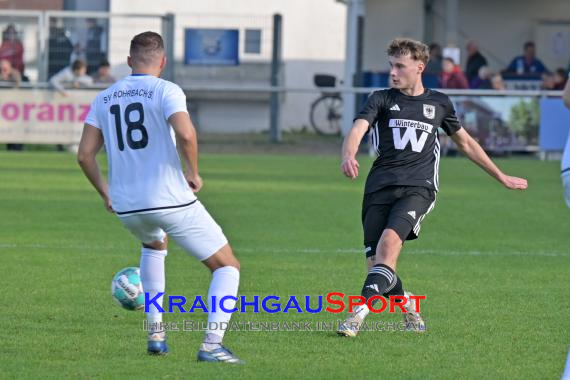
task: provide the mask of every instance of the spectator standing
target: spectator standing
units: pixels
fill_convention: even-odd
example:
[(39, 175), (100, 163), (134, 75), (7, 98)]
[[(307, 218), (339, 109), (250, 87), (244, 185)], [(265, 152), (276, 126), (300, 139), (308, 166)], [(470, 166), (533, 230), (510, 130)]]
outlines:
[(87, 34), (86, 41), (85, 54), (87, 62), (88, 70), (87, 68), (88, 73), (92, 73), (98, 69), (98, 65), (104, 60), (105, 54), (103, 51), (104, 33), (104, 28), (97, 24), (97, 20), (93, 18), (89, 18), (87, 21)]
[(9, 24), (6, 28), (2, 33), (2, 43), (0, 46), (0, 59), (5, 59), (9, 61), (12, 67), (19, 71), (21, 75), (24, 71), (24, 65), (23, 54), (24, 50), (23, 45), (21, 41), (18, 37), (16, 28), (14, 24)]
[(478, 45), (475, 41), (471, 40), (466, 44), (466, 48), (468, 57), (466, 64), (465, 73), (469, 83), (478, 77), (480, 68), (487, 65), (487, 60), (479, 51)]
[(48, 77), (50, 78), (68, 66), (70, 62), (70, 58), (73, 51), (74, 47), (68, 36), (68, 34), (65, 29), (58, 24), (60, 19), (50, 17), (50, 24), (48, 44)]
[(429, 44), (429, 60), (424, 71), (424, 74), (430, 74), (439, 76), (442, 72), (442, 49), (440, 45), (436, 43)]

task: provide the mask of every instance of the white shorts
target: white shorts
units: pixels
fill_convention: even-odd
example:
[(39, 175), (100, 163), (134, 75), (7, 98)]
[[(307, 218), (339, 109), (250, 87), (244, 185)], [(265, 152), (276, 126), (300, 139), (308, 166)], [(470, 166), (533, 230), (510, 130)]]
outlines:
[(570, 171), (567, 170), (561, 175), (563, 187), (565, 202), (566, 200), (566, 204), (570, 209)]
[(166, 234), (186, 251), (201, 261), (205, 260), (225, 246), (228, 242), (221, 228), (210, 215), (200, 201), (196, 200), (196, 202), (188, 206), (152, 212), (118, 216), (122, 223), (127, 229), (143, 243), (147, 244), (156, 241), (163, 241)]

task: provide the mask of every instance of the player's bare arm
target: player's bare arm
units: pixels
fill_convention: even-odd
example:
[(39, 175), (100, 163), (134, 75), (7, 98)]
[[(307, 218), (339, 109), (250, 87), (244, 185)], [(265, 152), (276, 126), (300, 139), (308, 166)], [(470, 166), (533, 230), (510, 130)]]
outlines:
[(570, 81), (569, 79), (566, 83), (563, 94), (563, 100), (566, 107), (570, 108)]
[(503, 173), (493, 162), (478, 143), (462, 128), (450, 137), (456, 144), (459, 150), (463, 152), (466, 156), (507, 188), (523, 190), (527, 188), (527, 179), (510, 176)]
[(77, 158), (79, 164), (82, 170), (88, 179), (103, 199), (105, 207), (109, 212), (113, 212), (112, 206), (108, 191), (108, 186), (106, 182), (103, 178), (96, 159), (97, 154), (103, 145), (104, 140), (101, 131), (97, 128), (89, 124), (85, 124), (79, 146)]
[(177, 146), (185, 165), (185, 176), (191, 187), (194, 192), (198, 192), (201, 188), (203, 183), (198, 170), (198, 155), (197, 136), (196, 131), (188, 114), (184, 112), (177, 112), (169, 117), (168, 121), (173, 128), (175, 132), (177, 140)]
[(369, 121), (362, 119), (356, 119), (348, 135), (345, 137), (342, 149), (342, 159), (341, 170), (345, 176), (351, 179), (355, 179), (359, 173), (359, 164), (356, 157), (360, 143), (367, 131), (369, 126)]

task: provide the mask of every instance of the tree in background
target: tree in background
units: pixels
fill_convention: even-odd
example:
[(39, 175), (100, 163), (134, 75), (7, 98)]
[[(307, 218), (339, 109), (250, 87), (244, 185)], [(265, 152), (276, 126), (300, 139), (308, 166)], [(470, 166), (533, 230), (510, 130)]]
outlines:
[(535, 145), (538, 144), (538, 132), (540, 120), (539, 102), (536, 98), (529, 101), (522, 99), (510, 109), (509, 124), (510, 129), (520, 136), (526, 139), (527, 144)]

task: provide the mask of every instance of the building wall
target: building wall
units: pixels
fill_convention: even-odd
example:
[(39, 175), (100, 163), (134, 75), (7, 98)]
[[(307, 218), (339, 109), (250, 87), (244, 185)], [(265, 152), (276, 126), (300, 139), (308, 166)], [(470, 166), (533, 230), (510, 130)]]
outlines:
[[(250, 25), (262, 28), (263, 32), (262, 57), (243, 57), (242, 62), (244, 67), (230, 83), (247, 86), (260, 84), (258, 76), (249, 74), (248, 62), (257, 63), (261, 61), (269, 65), (271, 54), (271, 31), (272, 15), (279, 12), (283, 17), (283, 77), (285, 86), (311, 86), (314, 73), (329, 73), (342, 76), (345, 47), (346, 6), (334, 0), (243, 0), (239, 1), (231, 0), (186, 1), (172, 0), (153, 1), (149, 0), (138, 0), (137, 13), (159, 14), (174, 13), (176, 18), (175, 35), (175, 60), (179, 62), (176, 71), (179, 81), (191, 80), (182, 84), (191, 88), (193, 83), (200, 82), (196, 75), (199, 69), (184, 69), (180, 63), (183, 57), (184, 43), (183, 29), (189, 27), (240, 27)], [(232, 108), (231, 116), (221, 102), (217, 105), (213, 99), (196, 100), (198, 107), (196, 111), (203, 130), (224, 131), (228, 129), (255, 131), (267, 129), (269, 125), (268, 111), (260, 112), (260, 100), (249, 102), (239, 101), (240, 108)], [(300, 129), (309, 124), (309, 104), (319, 95), (316, 91), (314, 94), (290, 93), (283, 97), (281, 113), (281, 122), (284, 129)], [(132, 12), (132, 7), (127, 1), (115, 0), (110, 3), (111, 13), (125, 13)], [(133, 23), (129, 22), (128, 34), (133, 34), (149, 29), (144, 20)], [(235, 123), (221, 123), (225, 114), (234, 119)], [(125, 41), (125, 29), (121, 28), (121, 39)], [(215, 78), (211, 78), (210, 84), (218, 84)], [(252, 114), (258, 115), (258, 120), (252, 121)], [(242, 109), (243, 117), (235, 117)], [(269, 80), (268, 76), (262, 84), (268, 85)], [(268, 96), (265, 102), (268, 108)]]
[[(570, 23), (570, 0), (545, 0), (541, 1), (531, 0), (457, 0), (459, 8), (458, 13), (458, 44), (461, 49), (461, 65), (465, 66), (465, 44), (470, 38), (478, 41), (481, 51), (488, 58), (491, 68), (498, 70), (503, 69), (514, 56), (521, 54), (524, 41), (536, 40), (538, 55), (547, 55), (547, 50), (552, 48), (552, 41), (538, 39), (541, 24), (555, 22), (561, 25), (561, 30), (567, 31)], [(384, 51), (387, 43), (394, 37), (403, 36), (424, 40), (424, 23), (425, 13), (423, 0), (407, 0), (396, 2), (380, 0), (366, 0), (366, 21), (364, 45), (364, 70), (387, 70), (388, 68)], [(423, 41), (427, 43), (437, 42), (445, 46), (446, 0), (433, 0), (434, 14), (433, 41)], [(563, 46), (568, 47), (559, 54), (567, 54), (570, 62), (570, 34), (565, 34)]]
[(392, 39), (398, 37), (407, 37), (417, 39), (422, 39), (424, 32), (424, 11), (423, 0), (403, 0), (395, 1), (373, 0), (367, 0), (365, 3), (365, 20), (363, 48), (363, 70), (368, 71), (386, 71), (389, 67), (386, 54), (385, 53), (387, 46)]
[[(494, 69), (503, 69), (513, 57), (522, 53), (522, 46), (526, 40), (535, 40), (537, 44), (537, 52), (539, 57), (544, 50), (550, 48), (547, 41), (537, 41), (537, 28), (540, 21), (563, 21), (570, 22), (570, 1), (566, 0), (504, 0), (500, 1), (484, 0), (470, 1), (460, 1), (459, 16), (460, 46), (463, 50), (467, 39), (471, 38), (478, 41), (482, 51), (486, 54), (491, 64)], [(462, 54), (462, 61), (464, 61), (465, 54)], [(566, 46), (570, 45), (568, 40)]]
[(99, 0), (95, 1), (91, 0), (64, 0), (64, 10), (90, 11), (94, 11), (109, 12), (109, 0)]
[[(570, 62), (570, 33), (568, 27), (570, 23), (570, 0), (500, 0), (457, 0), (459, 8), (457, 18), (458, 44), (461, 49), (461, 65), (465, 66), (465, 44), (470, 38), (478, 41), (481, 51), (488, 58), (491, 68), (498, 70), (503, 69), (514, 56), (521, 54), (524, 41), (535, 40), (539, 57), (547, 55), (547, 50), (552, 49), (553, 41), (539, 39), (541, 25), (545, 23), (557, 22), (565, 33), (561, 54), (567, 54)], [(365, 69), (380, 70), (388, 70), (384, 51), (386, 43), (394, 37), (401, 36), (424, 39), (423, 29), (425, 13), (423, 0), (408, 0), (396, 2), (390, 2), (383, 0), (366, 0), (366, 34), (364, 42), (365, 49), (364, 65)], [(436, 42), (446, 46), (445, 28), (446, 24), (446, 0), (433, 0), (433, 41), (423, 41), (427, 43)]]
[(29, 10), (62, 10), (63, 6), (64, 0), (4, 0), (0, 2), (0, 9), (6, 9)]
[[(210, 15), (219, 15), (221, 23), (225, 17), (227, 24), (233, 23), (232, 16), (246, 16), (254, 20), (257, 16), (266, 17), (279, 12), (283, 17), (284, 21), (283, 55), (284, 59), (343, 60), (344, 56), (346, 6), (332, 0), (243, 0), (239, 1), (233, 0), (189, 0), (185, 1), (175, 0), (137, 0), (137, 6), (136, 13), (163, 14), (171, 12), (180, 20), (184, 20), (188, 16), (202, 17), (206, 18)], [(122, 0), (112, 0), (110, 7), (112, 13), (126, 13), (133, 12), (132, 3)], [(176, 50), (181, 56), (183, 41), (179, 41)], [(177, 25), (180, 29), (193, 25)]]

